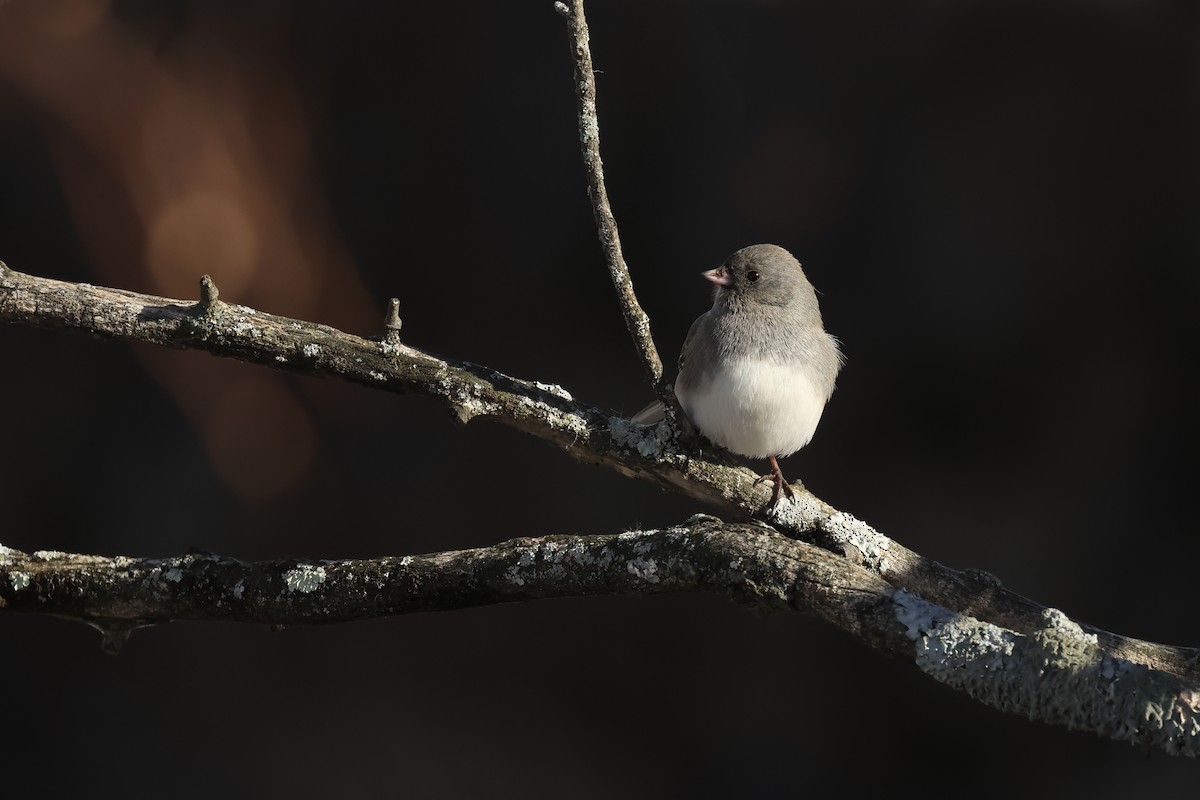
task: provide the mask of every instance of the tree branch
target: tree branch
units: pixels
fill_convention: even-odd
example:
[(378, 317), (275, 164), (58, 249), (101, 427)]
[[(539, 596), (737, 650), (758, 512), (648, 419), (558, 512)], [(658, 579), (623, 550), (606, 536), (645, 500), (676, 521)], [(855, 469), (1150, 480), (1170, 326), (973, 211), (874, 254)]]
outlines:
[(811, 612), (883, 652), (914, 660), (926, 673), (994, 707), (1188, 755), (1196, 755), (1200, 674), (1198, 651), (1140, 641), (1080, 625), (1005, 588), (987, 573), (954, 570), (920, 556), (800, 488), (796, 503), (765, 509), (769, 492), (757, 486), (756, 475), (717, 453), (696, 457), (674, 435), (683, 422), (633, 288), (604, 185), (595, 102), (595, 85), (582, 0), (555, 4), (568, 21), (575, 56), (581, 144), (600, 241), (631, 334), (656, 392), (668, 410), (668, 423), (650, 429), (577, 402), (561, 387), (515, 378), (475, 364), (439, 358), (402, 344), (397, 300), (392, 301), (379, 339), (367, 339), (309, 322), (276, 316), (221, 301), (216, 285), (205, 275), (197, 303), (24, 275), (0, 264), (0, 320), (205, 351), (296, 373), (344, 380), (379, 389), (434, 397), (464, 423), (482, 415), (552, 442), (577, 459), (671, 487), (740, 519), (768, 522), (778, 530), (701, 518), (668, 530), (594, 537), (562, 536), (514, 540), (488, 548), (363, 561), (244, 563), (207, 554), (153, 560), (0, 550), (0, 611), (56, 614), (100, 627), (111, 650), (118, 647), (135, 627), (178, 619), (218, 619), (277, 624), (312, 624), (561, 596), (702, 590), (721, 591), (750, 606)]
[(572, 45), (580, 143), (587, 177), (587, 189), (607, 267), (615, 288), (626, 324), (656, 395), (668, 411), (672, 426), (682, 419), (677, 400), (666, 380), (662, 362), (651, 334), (649, 317), (641, 307), (634, 291), (631, 275), (623, 255), (618, 231), (606, 190), (600, 148), (599, 127), (596, 104), (596, 86), (591, 54), (589, 33), (582, 0), (571, 0), (570, 6), (563, 2), (555, 2), (555, 8), (566, 21)]
[(647, 428), (575, 401), (570, 393), (558, 386), (511, 377), (481, 365), (437, 357), (399, 342), (399, 317), (390, 306), (382, 338), (365, 339), (324, 325), (278, 316), (219, 300), (217, 286), (205, 275), (199, 303), (86, 284), (75, 284), (21, 273), (0, 262), (0, 321), (107, 337), (125, 338), (169, 347), (197, 349), (297, 374), (343, 380), (375, 389), (428, 396), (441, 402), (462, 422), (485, 416), (554, 443), (583, 463), (607, 465), (628, 476), (653, 480), (731, 512), (763, 507), (770, 493), (754, 484), (756, 474), (714, 454), (696, 460), (670, 447), (667, 427)]
[(163, 559), (108, 558), (41, 551), (30, 554), (0, 547), (0, 606), (8, 611), (51, 614), (85, 621), (103, 631), (107, 649), (118, 650), (135, 627), (177, 620), (223, 620), (278, 625), (331, 623), (565, 596), (663, 593), (696, 590), (720, 592), (745, 605), (771, 611), (795, 611), (813, 614), (887, 655), (913, 661), (927, 674), (996, 708), (1044, 722), (1089, 730), (1105, 737), (1156, 746), (1172, 753), (1195, 756), (1200, 742), (1199, 692), (1175, 676), (1103, 654), (1096, 641), (1058, 611), (1048, 610), (1032, 636), (1023, 636), (928, 602), (823, 549), (751, 524), (727, 524), (711, 517), (699, 516), (670, 529), (595, 536), (564, 535), (516, 539), (486, 548), (372, 560), (243, 562), (206, 553)]
[[(875, 573), (894, 587), (905, 588), (930, 601), (1029, 636), (1040, 628), (1046, 607), (1007, 589), (995, 577), (979, 571), (958, 571), (919, 555), (797, 485), (796, 501), (767, 509), (770, 492), (757, 483), (757, 475), (709, 448), (702, 456), (679, 449), (665, 423), (650, 429), (575, 401), (569, 392), (557, 386), (508, 376), (483, 366), (433, 356), (398, 342), (399, 318), (389, 310), (387, 335), (378, 340), (362, 338), (330, 327), (274, 315), (219, 300), (217, 286), (207, 279), (198, 303), (25, 275), (0, 263), (0, 321), (207, 351), (293, 373), (344, 380), (376, 389), (427, 396), (443, 403), (462, 423), (484, 416), (556, 444), (580, 462), (607, 466), (627, 476), (653, 481), (706, 503), (735, 518), (766, 521), (786, 535), (815, 544)], [(1084, 624), (1107, 654), (1173, 674), (1200, 685), (1200, 651), (1128, 638)]]

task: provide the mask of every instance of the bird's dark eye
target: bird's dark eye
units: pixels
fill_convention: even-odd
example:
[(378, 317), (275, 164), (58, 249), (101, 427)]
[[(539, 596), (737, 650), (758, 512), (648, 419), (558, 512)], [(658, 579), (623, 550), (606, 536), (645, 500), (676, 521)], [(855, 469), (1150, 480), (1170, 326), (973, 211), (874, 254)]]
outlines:
[(746, 272), (746, 277), (749, 282), (756, 282), (759, 278), (759, 271), (750, 270)]

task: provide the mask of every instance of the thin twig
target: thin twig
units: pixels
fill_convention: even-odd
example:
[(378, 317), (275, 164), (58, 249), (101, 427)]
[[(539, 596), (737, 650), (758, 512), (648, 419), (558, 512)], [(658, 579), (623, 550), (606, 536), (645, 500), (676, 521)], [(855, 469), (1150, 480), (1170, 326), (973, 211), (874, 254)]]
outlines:
[(587, 24), (582, 0), (571, 0), (570, 8), (563, 2), (554, 3), (556, 10), (566, 20), (573, 52), (580, 142), (587, 178), (587, 188), (608, 270), (616, 291), (628, 330), (639, 353), (644, 368), (657, 397), (670, 412), (672, 425), (680, 418), (677, 401), (665, 378), (663, 365), (652, 336), (649, 317), (638, 303), (629, 269), (623, 255), (616, 223), (607, 194), (600, 151), (599, 126), (596, 105), (596, 87)]

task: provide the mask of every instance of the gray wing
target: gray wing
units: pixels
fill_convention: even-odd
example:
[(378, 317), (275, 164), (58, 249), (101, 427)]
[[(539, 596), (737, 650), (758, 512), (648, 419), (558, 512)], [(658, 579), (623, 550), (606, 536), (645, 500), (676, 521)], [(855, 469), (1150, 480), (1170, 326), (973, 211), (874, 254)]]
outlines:
[[(683, 405), (683, 397), (694, 387), (707, 368), (712, 356), (712, 348), (703, 344), (709, 335), (709, 313), (705, 313), (696, 319), (691, 326), (683, 344), (678, 362), (678, 376), (674, 388)], [(661, 402), (655, 401), (630, 418), (636, 423), (644, 425), (656, 424), (664, 419), (665, 410)]]
[(675, 385), (675, 393), (687, 410), (684, 398), (695, 389), (708, 371), (715, 355), (711, 331), (712, 311), (698, 317), (691, 326), (683, 344), (678, 362), (678, 375)]

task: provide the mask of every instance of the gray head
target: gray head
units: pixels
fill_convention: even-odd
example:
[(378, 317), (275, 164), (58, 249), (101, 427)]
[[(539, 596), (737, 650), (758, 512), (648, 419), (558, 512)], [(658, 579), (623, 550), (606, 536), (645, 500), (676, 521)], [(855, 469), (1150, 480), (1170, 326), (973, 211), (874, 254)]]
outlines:
[(803, 312), (810, 309), (820, 320), (815, 291), (805, 276), (798, 261), (785, 249), (772, 244), (759, 244), (740, 249), (730, 256), (722, 266), (704, 273), (704, 277), (716, 284), (714, 295), (714, 305), (723, 305), (732, 310), (739, 310), (756, 305), (771, 307), (792, 307)]

